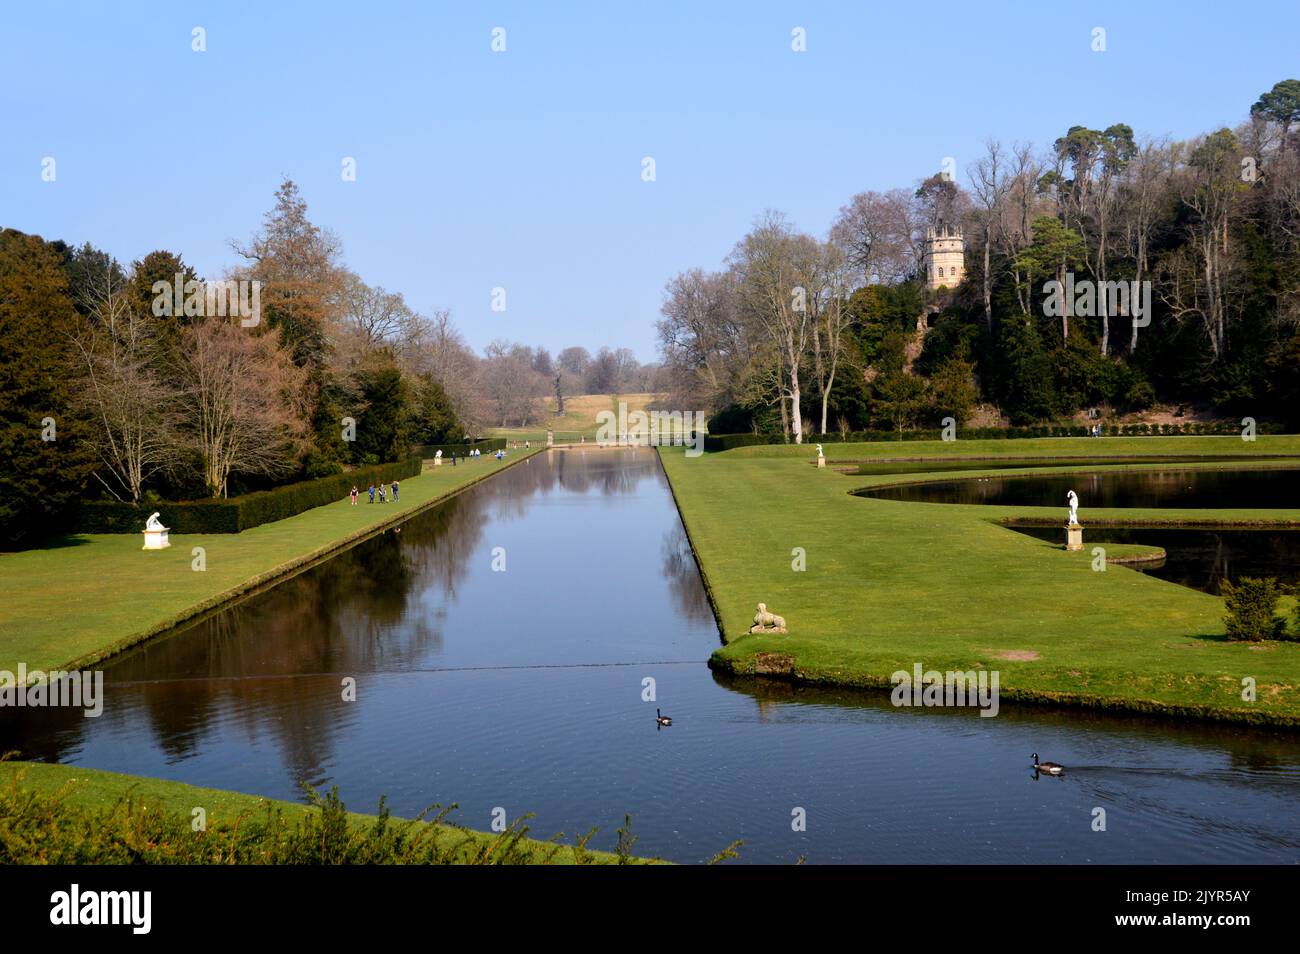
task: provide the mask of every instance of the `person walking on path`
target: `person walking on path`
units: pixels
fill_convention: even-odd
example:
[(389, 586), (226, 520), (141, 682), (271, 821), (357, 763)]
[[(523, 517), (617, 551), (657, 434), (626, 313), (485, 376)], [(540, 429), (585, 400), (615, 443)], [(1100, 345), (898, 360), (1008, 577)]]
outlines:
[(351, 505), (356, 506), (358, 502), (359, 491), (357, 487), (354, 485), (351, 490), (350, 495)]
[(399, 482), (395, 479), (391, 485), (391, 493), (393, 502), (398, 502), (399, 496)]
[(376, 490), (375, 486), (372, 482), (368, 489), (369, 499), (369, 503), (373, 504), (375, 501), (375, 494)]

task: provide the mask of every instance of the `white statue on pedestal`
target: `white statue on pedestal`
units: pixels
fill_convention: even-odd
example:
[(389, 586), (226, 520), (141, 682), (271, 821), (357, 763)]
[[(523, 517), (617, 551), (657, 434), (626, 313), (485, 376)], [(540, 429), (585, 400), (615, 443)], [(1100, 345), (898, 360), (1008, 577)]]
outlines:
[(143, 549), (150, 550), (164, 549), (169, 547), (168, 528), (161, 524), (159, 512), (155, 512), (148, 517), (143, 533), (144, 537), (144, 544)]
[(1078, 517), (1077, 513), (1078, 507), (1078, 497), (1074, 490), (1070, 489), (1067, 495), (1067, 501), (1069, 509), (1067, 526), (1078, 526)]
[(823, 446), (822, 444), (817, 444), (816, 447), (818, 458), (824, 457)]

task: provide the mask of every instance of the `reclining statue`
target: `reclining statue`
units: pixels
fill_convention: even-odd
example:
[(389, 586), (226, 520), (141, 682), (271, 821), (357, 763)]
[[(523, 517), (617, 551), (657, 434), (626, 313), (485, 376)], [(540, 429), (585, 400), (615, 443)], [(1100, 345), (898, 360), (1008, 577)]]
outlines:
[(760, 633), (776, 633), (783, 634), (787, 632), (785, 619), (778, 615), (767, 612), (766, 604), (759, 602), (757, 606), (757, 612), (754, 618), (753, 625), (749, 630), (749, 634)]

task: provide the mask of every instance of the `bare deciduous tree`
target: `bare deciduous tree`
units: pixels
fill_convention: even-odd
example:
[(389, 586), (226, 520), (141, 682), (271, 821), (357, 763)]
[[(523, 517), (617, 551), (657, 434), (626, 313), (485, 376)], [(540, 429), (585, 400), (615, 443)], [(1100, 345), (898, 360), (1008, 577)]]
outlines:
[(222, 318), (208, 318), (183, 332), (181, 403), (188, 431), (201, 464), (202, 476), (211, 496), (226, 497), (231, 473), (276, 477), (291, 472), (298, 463), (307, 429), (301, 408), (306, 373), (294, 365), (287, 352), (277, 347), (273, 336), (256, 334)]
[(130, 283), (111, 266), (89, 278), (81, 303), (89, 318), (72, 340), (85, 368), (74, 399), (92, 425), (87, 439), (101, 466), (94, 475), (114, 497), (139, 501), (146, 480), (176, 462), (176, 436), (175, 390), (163, 380), (158, 366), (161, 353), (156, 319), (142, 308), (130, 291)]

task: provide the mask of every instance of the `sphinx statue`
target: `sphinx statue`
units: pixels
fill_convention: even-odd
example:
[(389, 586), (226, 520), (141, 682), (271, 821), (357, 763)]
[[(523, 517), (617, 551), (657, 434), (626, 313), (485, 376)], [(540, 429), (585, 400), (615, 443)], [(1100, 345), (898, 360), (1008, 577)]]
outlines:
[(757, 633), (776, 633), (783, 634), (787, 633), (785, 618), (767, 611), (766, 604), (759, 602), (757, 606), (757, 611), (751, 627), (748, 632), (752, 634)]

